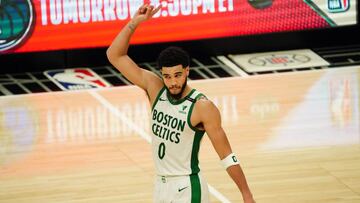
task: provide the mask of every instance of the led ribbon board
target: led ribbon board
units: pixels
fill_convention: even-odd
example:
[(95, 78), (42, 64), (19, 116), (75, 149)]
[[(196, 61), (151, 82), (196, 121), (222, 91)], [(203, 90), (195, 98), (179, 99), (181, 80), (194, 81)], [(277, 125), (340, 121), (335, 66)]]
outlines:
[[(339, 25), (356, 24), (356, 0), (349, 0), (337, 7), (334, 1), (286, 0), (182, 0), (151, 1), (137, 0), (13, 0), (0, 0), (0, 52), (24, 52), (99, 47), (105, 47), (109, 45), (119, 31), (131, 18), (142, 3), (150, 3), (154, 5), (161, 5), (161, 10), (149, 21), (140, 26), (132, 39), (131, 43), (136, 44), (206, 39), (269, 33), (333, 27)], [(337, 23), (338, 15), (347, 16), (341, 23)]]

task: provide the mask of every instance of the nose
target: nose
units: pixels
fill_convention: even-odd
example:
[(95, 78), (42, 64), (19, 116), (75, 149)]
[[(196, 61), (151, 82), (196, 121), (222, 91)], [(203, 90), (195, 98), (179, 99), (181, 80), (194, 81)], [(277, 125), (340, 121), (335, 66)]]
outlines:
[(170, 81), (170, 86), (172, 87), (176, 87), (177, 86), (177, 82), (173, 77)]

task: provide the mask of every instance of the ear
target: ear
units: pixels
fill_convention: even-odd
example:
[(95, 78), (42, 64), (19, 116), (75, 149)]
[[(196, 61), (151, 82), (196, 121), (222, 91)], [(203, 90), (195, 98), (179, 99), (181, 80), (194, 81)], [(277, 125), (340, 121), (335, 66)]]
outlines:
[(188, 65), (185, 69), (187, 77), (189, 76), (189, 73), (190, 69)]

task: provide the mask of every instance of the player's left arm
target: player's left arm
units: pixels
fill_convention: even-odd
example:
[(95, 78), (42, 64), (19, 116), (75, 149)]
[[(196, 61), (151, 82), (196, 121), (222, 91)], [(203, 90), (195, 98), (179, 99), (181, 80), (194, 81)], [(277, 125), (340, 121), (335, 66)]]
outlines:
[[(225, 158), (232, 154), (232, 150), (230, 144), (224, 131), (221, 124), (221, 118), (220, 113), (217, 107), (209, 100), (205, 99), (200, 99), (202, 100), (197, 101), (196, 105), (197, 115), (200, 115), (200, 119), (207, 134), (212, 143), (212, 144), (220, 159), (221, 159), (223, 163)], [(234, 164), (226, 168), (229, 175), (233, 180), (236, 184), (241, 192), (245, 203), (253, 203), (255, 202), (246, 180), (245, 176), (242, 169), (239, 164)]]

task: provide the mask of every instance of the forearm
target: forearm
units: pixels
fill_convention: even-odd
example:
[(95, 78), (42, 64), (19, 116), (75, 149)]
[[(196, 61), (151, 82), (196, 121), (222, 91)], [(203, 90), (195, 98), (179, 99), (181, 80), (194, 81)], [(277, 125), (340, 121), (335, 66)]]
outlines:
[(135, 31), (135, 30), (139, 24), (139, 23), (133, 19), (127, 23), (113, 41), (107, 51), (107, 55), (110, 61), (114, 58), (117, 58), (127, 54), (129, 44), (131, 37)]
[(241, 165), (234, 165), (227, 168), (227, 171), (229, 175), (233, 180), (236, 184), (241, 192), (244, 200), (244, 202), (249, 202), (246, 200), (251, 200), (253, 199), (252, 194), (247, 183), (245, 176), (240, 166)]

